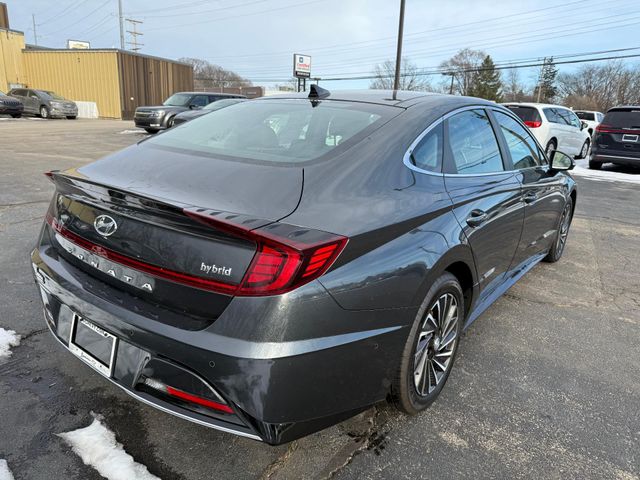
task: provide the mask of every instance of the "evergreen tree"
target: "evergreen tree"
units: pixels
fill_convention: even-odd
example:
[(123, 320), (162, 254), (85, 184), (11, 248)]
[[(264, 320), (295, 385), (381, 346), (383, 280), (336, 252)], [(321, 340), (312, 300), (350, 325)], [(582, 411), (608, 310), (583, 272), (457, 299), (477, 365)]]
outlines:
[(495, 69), (495, 65), (489, 54), (484, 59), (477, 72), (475, 72), (472, 85), (470, 89), (470, 95), (473, 96), (497, 102), (500, 102), (502, 98), (502, 84), (500, 72)]

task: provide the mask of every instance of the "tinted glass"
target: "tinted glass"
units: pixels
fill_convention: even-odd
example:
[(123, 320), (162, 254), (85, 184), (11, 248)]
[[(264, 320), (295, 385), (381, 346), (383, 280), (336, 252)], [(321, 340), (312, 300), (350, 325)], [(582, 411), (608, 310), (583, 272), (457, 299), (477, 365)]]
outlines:
[(198, 96), (194, 96), (190, 102), (190, 105), (198, 106), (203, 107), (210, 103), (209, 97), (204, 95), (196, 95)]
[(441, 172), (442, 166), (443, 144), (443, 125), (442, 123), (430, 130), (414, 149), (411, 155), (412, 163), (419, 168), (425, 170), (435, 172)]
[(449, 144), (457, 172), (461, 174), (477, 174), (503, 171), (504, 167), (495, 135), (489, 120), (485, 112), (481, 110), (470, 110), (452, 116), (448, 121)]
[(532, 122), (541, 121), (539, 113), (537, 109), (532, 107), (519, 106), (515, 106), (505, 105), (505, 107), (512, 111), (515, 114), (524, 122)]
[(541, 157), (537, 145), (529, 133), (517, 121), (505, 114), (498, 112), (493, 112), (500, 126), (506, 141), (515, 169), (520, 169), (538, 166), (542, 164)]
[(573, 121), (573, 115), (570, 111), (562, 109), (554, 109), (555, 112), (558, 119), (559, 119), (559, 123), (563, 125), (574, 126)]
[(564, 123), (561, 118), (557, 115), (556, 110), (551, 108), (547, 108), (543, 109), (544, 114), (548, 121), (552, 123)]
[(178, 93), (169, 97), (162, 105), (169, 106), (186, 106), (191, 98), (191, 95), (182, 93)]
[(574, 113), (578, 116), (578, 118), (582, 120), (591, 121), (595, 120), (595, 114), (591, 112), (582, 112), (578, 111)]
[(628, 110), (614, 110), (607, 112), (602, 122), (604, 125), (621, 128), (640, 128), (640, 108), (636, 109)]
[(196, 119), (175, 130), (169, 130), (161, 135), (147, 140), (149, 144), (214, 155), (263, 161), (286, 163), (307, 161), (320, 157), (348, 144), (358, 134), (372, 131), (385, 118), (389, 118), (397, 113), (396, 108), (360, 103), (336, 102), (326, 101), (315, 103), (304, 100), (264, 100), (239, 103), (232, 108), (224, 108)]

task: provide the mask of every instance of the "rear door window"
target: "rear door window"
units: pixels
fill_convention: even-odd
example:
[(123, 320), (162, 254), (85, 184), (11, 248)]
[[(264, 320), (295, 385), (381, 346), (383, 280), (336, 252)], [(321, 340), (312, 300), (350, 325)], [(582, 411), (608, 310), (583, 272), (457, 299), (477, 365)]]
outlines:
[(493, 111), (494, 115), (500, 126), (512, 159), (513, 164), (515, 169), (521, 169), (535, 167), (544, 164), (543, 157), (536, 143), (527, 130), (515, 120), (503, 112)]
[(190, 105), (194, 106), (203, 107), (210, 103), (208, 96), (204, 95), (196, 95), (191, 99), (190, 104)]
[(447, 119), (449, 147), (457, 173), (462, 174), (479, 174), (505, 171), (497, 140), (489, 119), (485, 111), (480, 109), (461, 112)]
[(587, 121), (591, 121), (595, 120), (595, 114), (592, 112), (575, 112), (575, 113), (579, 119)]
[(556, 109), (550, 108), (544, 108), (543, 111), (545, 116), (549, 122), (559, 124), (566, 124), (560, 117), (557, 112)]

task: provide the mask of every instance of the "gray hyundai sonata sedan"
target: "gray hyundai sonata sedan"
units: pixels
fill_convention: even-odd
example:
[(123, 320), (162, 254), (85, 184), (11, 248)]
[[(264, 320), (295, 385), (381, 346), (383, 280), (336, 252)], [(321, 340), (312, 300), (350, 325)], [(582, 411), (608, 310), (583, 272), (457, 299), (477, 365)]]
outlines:
[(284, 443), (334, 424), (386, 399), (411, 415), (422, 411), (437, 398), (452, 370), (462, 332), (492, 303), (540, 260), (557, 261), (563, 254), (576, 200), (576, 185), (568, 173), (574, 161), (559, 151), (550, 159), (519, 119), (503, 107), (480, 99), (413, 92), (367, 91), (331, 92), (312, 85), (310, 93), (258, 99), (223, 108), (78, 169), (48, 173), (56, 189), (31, 260), (47, 323), (54, 337), (74, 355), (140, 401), (198, 424), (274, 444)]

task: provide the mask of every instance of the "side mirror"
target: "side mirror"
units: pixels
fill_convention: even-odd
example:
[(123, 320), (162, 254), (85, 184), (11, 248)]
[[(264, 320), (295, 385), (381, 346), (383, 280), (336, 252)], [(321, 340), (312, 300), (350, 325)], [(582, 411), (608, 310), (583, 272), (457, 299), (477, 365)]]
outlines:
[(566, 154), (560, 151), (556, 150), (552, 152), (550, 160), (550, 169), (557, 171), (567, 171), (573, 169), (575, 165), (573, 158)]
[(587, 128), (588, 128), (588, 124), (584, 121), (581, 121), (581, 130), (583, 130)]

